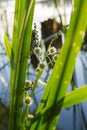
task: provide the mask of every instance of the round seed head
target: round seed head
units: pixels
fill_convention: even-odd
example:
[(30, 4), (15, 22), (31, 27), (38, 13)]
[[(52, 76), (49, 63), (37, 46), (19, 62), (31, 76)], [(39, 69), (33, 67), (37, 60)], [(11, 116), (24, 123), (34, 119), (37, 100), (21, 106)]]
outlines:
[(54, 55), (57, 51), (55, 47), (50, 47), (49, 51), (48, 49), (48, 54), (50, 55)]
[(30, 98), (32, 97), (27, 96), (25, 99), (25, 103), (30, 106), (33, 102), (34, 101)]
[(41, 70), (43, 70), (45, 67), (46, 66), (44, 62), (40, 62), (38, 65), (38, 69)]
[(35, 55), (40, 56), (42, 53), (42, 51), (40, 47), (35, 47), (34, 50), (34, 54), (37, 54)]

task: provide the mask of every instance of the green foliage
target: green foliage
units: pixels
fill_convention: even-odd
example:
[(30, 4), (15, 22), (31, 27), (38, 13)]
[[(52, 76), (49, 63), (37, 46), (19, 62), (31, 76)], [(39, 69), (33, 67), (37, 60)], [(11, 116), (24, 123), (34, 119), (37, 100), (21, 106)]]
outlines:
[(12, 130), (20, 130), (21, 126), (22, 116), (23, 98), (23, 91), (25, 82), (26, 74), (26, 70), (28, 63), (29, 51), (31, 38), (32, 28), (33, 13), (34, 11), (35, 0), (29, 1), (31, 0), (19, 0), (21, 1), (16, 0), (15, 7), (14, 24), (13, 30), (12, 47), (12, 51), (13, 51), (12, 55), (14, 55), (13, 63), (13, 67), (11, 67), (11, 77), (10, 94), (10, 122), (9, 129)]
[(66, 37), (65, 42), (60, 55), (56, 62), (56, 63), (53, 70), (52, 75), (51, 75), (49, 80), (45, 91), (39, 106), (37, 112), (36, 111), (36, 116), (37, 116), (44, 111), (45, 111), (43, 115), (34, 122), (31, 126), (30, 130), (35, 130), (33, 129), (42, 130), (50, 130), (55, 129), (56, 124), (59, 117), (59, 116), (63, 103), (66, 93), (70, 80), (71, 80), (74, 69), (75, 62), (77, 54), (81, 47), (82, 43), (82, 35), (85, 30), (87, 23), (87, 22), (85, 19), (85, 18), (87, 15), (87, 1), (81, 1), (76, 0), (75, 3), (74, 8), (74, 12), (72, 12), (72, 15), (71, 20), (70, 27), (67, 33)]
[(73, 91), (66, 94), (62, 108), (71, 107), (73, 105), (75, 105), (87, 100), (87, 85), (85, 86), (83, 86), (77, 89), (76, 89)]
[[(60, 114), (61, 109), (64, 108), (77, 104), (85, 100), (87, 100), (86, 92), (87, 90), (87, 86), (81, 87), (83, 88), (76, 89), (71, 92), (67, 93), (67, 89), (73, 74), (74, 68), (75, 63), (77, 55), (81, 47), (82, 43), (82, 38), (83, 32), (84, 32), (87, 25), (87, 21), (85, 19), (87, 16), (87, 1), (85, 0), (75, 0), (74, 9), (72, 13), (70, 25), (69, 29), (67, 32), (65, 42), (61, 51), (60, 56), (59, 55), (55, 64), (51, 75), (49, 80), (47, 84), (43, 83), (40, 79), (41, 76), (43, 72), (45, 66), (41, 69), (40, 69), (36, 78), (36, 80), (30, 96), (32, 97), (34, 94), (38, 82), (39, 82), (46, 87), (45, 91), (43, 95), (35, 116), (27, 125), (29, 125), (30, 130), (55, 130), (56, 124)], [(20, 0), (16, 0), (15, 6), (14, 21), (13, 31), (12, 46), (11, 46), (7, 36), (5, 35), (4, 39), (5, 43), (6, 50), (8, 57), (11, 62), (11, 69), (10, 90), (10, 119), (9, 130), (25, 130), (25, 124), (20, 124), (22, 123), (20, 122), (25, 123), (25, 119), (28, 112), (29, 106), (27, 106), (25, 111), (24, 114), (24, 120), (22, 120), (22, 115), (24, 88), (26, 76), (26, 71), (28, 64), (28, 59), (29, 55), (32, 30), (33, 14), (34, 12), (35, 0)], [(57, 8), (57, 4), (58, 0), (54, 0), (56, 6)], [(26, 98), (29, 102), (30, 97)], [(46, 54), (46, 55), (43, 61), (46, 59), (47, 53)]]

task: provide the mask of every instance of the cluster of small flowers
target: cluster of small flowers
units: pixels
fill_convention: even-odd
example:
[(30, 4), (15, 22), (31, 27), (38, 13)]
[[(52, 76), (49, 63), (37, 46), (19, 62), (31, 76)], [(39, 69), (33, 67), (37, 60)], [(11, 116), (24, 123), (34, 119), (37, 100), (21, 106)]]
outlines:
[(41, 71), (45, 68), (46, 64), (41, 60), (42, 54), (42, 49), (40, 45), (40, 43), (38, 39), (38, 31), (36, 31), (36, 24), (34, 22), (34, 31), (36, 36), (35, 37), (35, 38), (37, 42), (36, 41), (36, 46), (35, 46), (33, 51), (34, 53), (37, 57), (39, 61), (39, 63), (37, 69), (39, 71)]
[[(33, 102), (32, 98), (29, 96), (28, 91), (28, 90), (32, 89), (32, 88), (34, 84), (34, 82), (30, 80), (26, 80), (25, 83), (24, 89), (25, 95), (24, 102), (26, 103), (26, 107), (29, 107)], [(33, 118), (35, 117), (31, 114), (30, 113), (26, 113), (28, 114), (24, 117), (25, 121), (24, 124), (24, 128), (22, 129), (26, 130), (26, 127), (30, 126), (29, 125), (29, 121)], [(26, 111), (26, 110), (25, 109), (25, 111)]]
[(44, 69), (46, 66), (45, 62), (40, 62), (38, 65), (37, 69), (40, 71), (44, 70)]
[(34, 23), (34, 31), (33, 29), (35, 36), (35, 41), (36, 43), (35, 42), (36, 46), (39, 44), (39, 38), (37, 28), (36, 23)]
[(37, 46), (39, 47), (35, 47), (34, 49), (34, 53), (37, 57), (39, 59), (39, 63), (37, 69), (38, 71), (42, 71), (45, 67), (46, 66), (45, 61), (44, 63), (40, 57), (42, 57), (42, 51), (41, 47)]
[[(37, 35), (38, 31), (36, 31), (36, 24), (34, 24), (34, 31), (36, 36), (35, 37), (35, 38), (38, 42), (35, 43), (37, 43), (35, 47), (34, 46), (34, 51), (33, 51), (35, 55), (36, 55), (39, 60), (39, 63), (37, 69), (38, 71), (42, 71), (46, 66), (46, 63), (42, 61), (44, 60), (41, 60), (42, 54), (42, 52), (43, 54), (42, 49), (40, 45), (38, 38), (38, 33)], [(59, 56), (57, 50), (54, 46), (51, 46), (58, 37), (58, 34), (55, 34), (57, 35), (53, 38), (52, 38), (49, 49), (47, 53), (48, 53), (47, 56), (47, 57), (51, 58), (49, 57), (52, 56), (52, 59), (49, 60), (52, 60), (53, 63), (55, 63), (58, 56)]]
[(33, 101), (30, 96), (26, 96), (25, 98), (25, 102), (29, 107), (33, 102)]
[(29, 90), (33, 87), (34, 83), (33, 81), (27, 80), (26, 80), (24, 89), (25, 91), (25, 101), (26, 105), (30, 106), (33, 102), (33, 101), (29, 95), (28, 94), (28, 90)]
[(37, 46), (39, 47), (35, 47), (34, 49), (34, 53), (37, 57), (41, 56), (42, 52), (41, 47)]
[(52, 56), (52, 61), (55, 63), (57, 59), (57, 58), (59, 55), (56, 48), (53, 46), (51, 47), (50, 47), (48, 51), (48, 55), (46, 56), (50, 57), (48, 56)]
[(32, 54), (35, 47), (39, 46), (39, 38), (37, 28), (36, 23), (34, 23), (34, 28), (32, 32), (31, 47), (30, 49), (31, 51), (30, 56)]
[(34, 84), (34, 82), (30, 80), (26, 80), (25, 85), (25, 89), (24, 87), (25, 91), (26, 91), (30, 89), (31, 89)]
[(37, 69), (39, 71), (41, 71), (45, 68), (46, 64), (41, 60), (42, 59), (38, 57), (41, 57), (42, 56), (42, 52), (41, 47), (35, 47), (34, 50), (34, 54), (39, 58), (39, 63)]
[(56, 48), (52, 46), (53, 47), (50, 47), (48, 51), (48, 55), (53, 55), (57, 53), (57, 49)]
[[(50, 45), (48, 49), (48, 50), (47, 54), (48, 52), (47, 56), (51, 61), (51, 62), (55, 63), (57, 59), (57, 58), (59, 55), (59, 53), (55, 47), (51, 45), (53, 44), (55, 40), (57, 40), (59, 33), (59, 32), (54, 36), (55, 37), (51, 39)], [(51, 60), (50, 58), (51, 55)]]

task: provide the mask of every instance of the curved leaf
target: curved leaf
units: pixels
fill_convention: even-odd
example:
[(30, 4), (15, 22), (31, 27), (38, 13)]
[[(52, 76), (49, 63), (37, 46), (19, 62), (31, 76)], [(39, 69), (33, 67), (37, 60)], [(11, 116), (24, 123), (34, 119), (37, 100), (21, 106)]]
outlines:
[(85, 86), (83, 86), (77, 89), (76, 89), (73, 91), (66, 94), (62, 108), (71, 107), (73, 105), (75, 105), (87, 100), (87, 85)]

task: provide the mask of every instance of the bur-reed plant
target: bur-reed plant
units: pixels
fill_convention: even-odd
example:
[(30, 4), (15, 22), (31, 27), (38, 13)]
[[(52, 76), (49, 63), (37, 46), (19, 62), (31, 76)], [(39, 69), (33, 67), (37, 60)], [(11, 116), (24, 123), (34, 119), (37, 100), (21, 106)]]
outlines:
[(35, 0), (16, 0), (15, 3), (14, 21), (13, 30), (12, 46), (11, 48), (9, 42), (8, 44), (8, 40), (5, 35), (5, 41), (7, 46), (6, 46), (8, 54), (10, 59), (11, 67), (11, 72), (10, 95), (10, 117), (9, 130), (20, 130), (21, 128), (22, 115), (23, 99), (24, 87), (26, 75), (26, 70), (28, 63), (29, 51), (31, 38), (33, 15), (34, 10)]
[[(36, 112), (35, 117), (34, 117), (28, 122), (26, 128), (22, 123), (22, 119), (23, 111), (22, 113), (23, 103), (23, 98), (24, 90), (26, 75), (26, 71), (28, 63), (28, 54), (29, 56), (31, 38), (32, 28), (33, 17), (35, 2), (35, 0), (16, 0), (15, 3), (14, 23), (13, 30), (12, 46), (11, 46), (9, 41), (6, 35), (5, 34), (4, 40), (5, 38), (5, 47), (6, 45), (7, 54), (11, 64), (11, 71), (10, 98), (10, 115), (9, 130), (55, 130), (56, 128), (56, 124), (59, 118), (60, 112), (62, 108), (70, 107), (71, 106), (79, 103), (85, 100), (87, 100), (87, 86), (85, 86), (67, 93), (67, 89), (73, 74), (76, 58), (82, 44), (82, 36), (85, 30), (87, 25), (87, 21), (85, 19), (87, 16), (87, 1), (85, 0), (75, 0), (74, 5), (74, 9), (72, 13), (70, 25), (66, 35), (65, 42), (61, 51), (60, 56), (58, 56), (51, 75), (47, 84), (45, 84), (46, 88), (41, 101)], [(38, 82), (43, 72), (44, 68), (41, 70), (39, 70), (35, 83), (30, 96), (32, 97), (33, 96)], [(28, 96), (27, 100), (30, 99)], [(43, 82), (40, 83), (44, 84)]]

